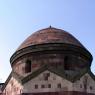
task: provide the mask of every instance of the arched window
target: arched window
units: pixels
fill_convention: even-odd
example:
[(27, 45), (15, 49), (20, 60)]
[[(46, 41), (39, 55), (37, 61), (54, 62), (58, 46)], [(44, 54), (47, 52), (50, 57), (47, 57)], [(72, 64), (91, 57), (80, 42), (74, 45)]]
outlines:
[(27, 60), (25, 64), (25, 73), (27, 73), (31, 72), (31, 60)]
[(69, 62), (69, 58), (70, 57), (66, 56), (64, 58), (64, 68), (65, 70), (69, 70), (70, 68), (69, 64), (68, 60)]

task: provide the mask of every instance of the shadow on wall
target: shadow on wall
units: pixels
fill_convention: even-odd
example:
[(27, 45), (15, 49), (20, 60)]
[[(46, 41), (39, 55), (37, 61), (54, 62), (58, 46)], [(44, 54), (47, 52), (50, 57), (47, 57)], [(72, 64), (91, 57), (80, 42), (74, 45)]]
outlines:
[(70, 91), (65, 91), (63, 92), (52, 92), (40, 93), (24, 93), (20, 95), (95, 95), (95, 94), (88, 93), (84, 92)]

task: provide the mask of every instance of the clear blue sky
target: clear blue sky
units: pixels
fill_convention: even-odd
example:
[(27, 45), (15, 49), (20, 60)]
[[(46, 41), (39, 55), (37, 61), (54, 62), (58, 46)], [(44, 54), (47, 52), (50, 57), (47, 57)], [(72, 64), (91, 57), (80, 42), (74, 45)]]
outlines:
[[(95, 0), (0, 0), (0, 82), (4, 82), (8, 76), (11, 70), (10, 64), (9, 61), (10, 57), (15, 51), (22, 42), (31, 34), (36, 31), (40, 29), (45, 28), (51, 25), (54, 27), (63, 29), (69, 32), (74, 35), (77, 39), (79, 39), (84, 46), (92, 53), (94, 59), (95, 57)], [(91, 68), (94, 74), (95, 72), (95, 60), (93, 60), (92, 66)]]

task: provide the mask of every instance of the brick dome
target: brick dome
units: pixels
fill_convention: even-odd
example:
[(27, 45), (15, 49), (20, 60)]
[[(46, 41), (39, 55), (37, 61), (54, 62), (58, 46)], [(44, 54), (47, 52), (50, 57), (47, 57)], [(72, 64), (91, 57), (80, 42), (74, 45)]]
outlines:
[[(18, 62), (22, 62), (24, 64), (22, 60), (24, 60), (31, 59), (33, 64), (37, 64), (36, 63), (40, 65), (43, 64), (49, 64), (49, 65), (53, 63), (55, 64), (56, 63), (60, 64), (62, 63), (63, 65), (65, 58), (64, 60), (65, 56), (68, 56), (66, 60), (69, 58), (70, 58), (70, 60), (72, 61), (69, 63), (74, 64), (72, 63), (75, 60), (79, 60), (79, 58), (83, 59), (83, 60), (87, 60), (88, 63), (85, 63), (87, 64), (86, 67), (90, 66), (91, 60), (92, 62), (92, 57), (88, 50), (85, 49), (85, 48), (77, 39), (67, 32), (63, 30), (52, 27), (48, 27), (48, 28), (43, 29), (36, 32), (29, 36), (20, 46), (15, 53), (14, 53), (10, 59), (11, 66), (17, 66), (14, 64), (18, 64)], [(81, 66), (85, 67), (85, 64), (80, 61), (76, 64), (81, 64), (77, 66), (80, 68)], [(70, 67), (74, 68), (72, 67), (71, 65)], [(82, 61), (84, 62), (86, 61)]]
[(55, 28), (54, 28), (50, 26), (49, 28), (46, 28), (38, 31), (29, 36), (19, 47), (17, 50), (17, 51), (32, 45), (42, 44), (51, 43), (62, 43), (74, 45), (81, 47), (83, 47), (83, 46), (77, 39), (67, 32), (63, 30)]

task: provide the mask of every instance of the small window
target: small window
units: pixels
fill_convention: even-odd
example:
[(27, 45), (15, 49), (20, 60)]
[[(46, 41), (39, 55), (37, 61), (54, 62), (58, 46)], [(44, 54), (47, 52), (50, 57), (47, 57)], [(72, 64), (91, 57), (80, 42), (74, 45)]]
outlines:
[(59, 88), (61, 88), (61, 84), (60, 83), (56, 86)]
[(84, 88), (86, 91), (87, 88), (87, 84), (84, 84)]
[(56, 80), (56, 77), (54, 75), (53, 80)]
[(90, 90), (94, 89), (92, 87), (92, 86), (90, 86)]
[(69, 60), (68, 56), (65, 56), (64, 59), (64, 68), (65, 70), (69, 70), (70, 68), (68, 60)]
[(49, 76), (50, 78), (50, 73), (45, 73), (44, 76), (44, 80), (48, 80)]
[(51, 84), (48, 84), (48, 88), (51, 88)]
[(80, 88), (82, 88), (82, 84), (80, 84)]
[(25, 64), (25, 73), (27, 73), (31, 72), (31, 60), (27, 60)]
[(45, 85), (41, 85), (41, 88), (45, 88)]
[(20, 95), (22, 93), (22, 89), (20, 89)]
[(38, 89), (38, 85), (36, 83), (35, 88), (36, 89)]

